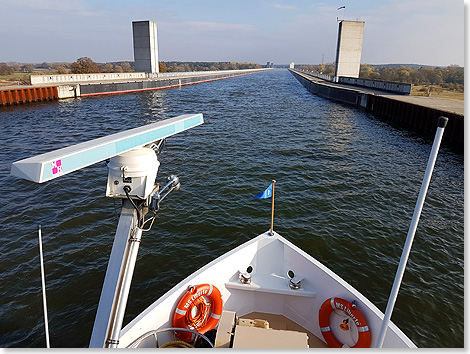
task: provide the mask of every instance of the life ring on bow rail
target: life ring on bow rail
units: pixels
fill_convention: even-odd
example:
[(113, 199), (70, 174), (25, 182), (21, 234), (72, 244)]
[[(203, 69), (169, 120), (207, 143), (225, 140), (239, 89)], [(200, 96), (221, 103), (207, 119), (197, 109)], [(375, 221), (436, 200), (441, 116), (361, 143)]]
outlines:
[[(190, 287), (181, 299), (177, 305), (173, 317), (173, 327), (191, 329), (203, 334), (212, 329), (215, 328), (221, 316), (223, 307), (223, 302), (221, 294), (218, 288), (211, 284), (202, 284)], [(188, 342), (193, 340), (196, 335), (189, 332), (181, 331), (175, 333), (178, 338)]]
[(319, 325), (323, 337), (329, 346), (333, 348), (341, 348), (343, 345), (335, 337), (330, 328), (329, 323), (331, 313), (336, 310), (342, 311), (350, 317), (356, 325), (358, 332), (358, 339), (356, 344), (351, 348), (369, 348), (371, 339), (370, 336), (370, 330), (364, 317), (360, 311), (348, 301), (340, 298), (328, 298), (321, 306), (319, 312)]

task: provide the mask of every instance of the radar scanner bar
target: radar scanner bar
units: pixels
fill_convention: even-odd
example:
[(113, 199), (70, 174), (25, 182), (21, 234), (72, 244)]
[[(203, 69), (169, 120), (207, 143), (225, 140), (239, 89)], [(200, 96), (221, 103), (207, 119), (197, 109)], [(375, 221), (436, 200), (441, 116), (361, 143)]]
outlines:
[(149, 144), (194, 127), (203, 123), (203, 114), (186, 114), (143, 126), (85, 142), (25, 159), (13, 163), (11, 169), (11, 174), (18, 177), (38, 183), (42, 183), (118, 155), (123, 153)]

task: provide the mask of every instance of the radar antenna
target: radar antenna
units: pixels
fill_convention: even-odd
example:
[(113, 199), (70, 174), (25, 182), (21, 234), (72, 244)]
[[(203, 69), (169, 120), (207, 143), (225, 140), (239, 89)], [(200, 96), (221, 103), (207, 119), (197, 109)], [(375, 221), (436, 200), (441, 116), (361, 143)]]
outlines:
[[(106, 192), (107, 197), (123, 199), (123, 205), (111, 252), (90, 342), (90, 347), (118, 347), (119, 339), (130, 287), (142, 233), (149, 230), (158, 212), (160, 203), (171, 191), (180, 189), (179, 177), (173, 175), (169, 177), (167, 185), (160, 191), (155, 181), (160, 163), (156, 155), (164, 140), (168, 137), (204, 123), (202, 114), (186, 114), (100, 138), (21, 160), (13, 163), (11, 169), (12, 175), (38, 183), (42, 183), (108, 159), (108, 180)], [(154, 215), (145, 221), (144, 216), (149, 211)], [(145, 230), (145, 225), (150, 221), (150, 226)]]

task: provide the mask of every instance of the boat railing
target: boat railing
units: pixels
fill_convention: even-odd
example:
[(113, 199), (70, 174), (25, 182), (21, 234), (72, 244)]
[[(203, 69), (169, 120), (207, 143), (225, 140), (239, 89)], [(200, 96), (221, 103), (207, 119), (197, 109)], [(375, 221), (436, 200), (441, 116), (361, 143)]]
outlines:
[(194, 342), (196, 341), (198, 337), (200, 337), (204, 339), (209, 345), (212, 349), (215, 345), (204, 335), (194, 330), (183, 328), (178, 328), (170, 327), (168, 328), (155, 329), (145, 333), (140, 336), (127, 346), (125, 347), (128, 348), (137, 348), (143, 341), (151, 336), (155, 337), (156, 344), (158, 344), (157, 335), (158, 334), (165, 332), (172, 331), (182, 331), (189, 332), (195, 335), (196, 335)]

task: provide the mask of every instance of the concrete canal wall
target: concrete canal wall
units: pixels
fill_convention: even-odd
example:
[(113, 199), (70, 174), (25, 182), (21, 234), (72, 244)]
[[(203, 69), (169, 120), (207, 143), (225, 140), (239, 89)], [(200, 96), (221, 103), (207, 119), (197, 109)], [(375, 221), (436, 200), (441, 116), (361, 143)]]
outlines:
[(189, 73), (171, 73), (155, 74), (150, 74), (153, 78), (145, 80), (105, 82), (105, 81), (97, 83), (90, 82), (85, 84), (80, 84), (80, 96), (86, 96), (110, 94), (161, 89), (171, 88), (175, 87), (206, 82), (255, 73), (260, 71), (259, 70), (239, 70), (212, 72), (211, 73), (199, 72), (197, 74)]
[(370, 80), (355, 78), (344, 77), (340, 77), (338, 81), (339, 83), (371, 88), (376, 89), (407, 95), (411, 94), (411, 89), (412, 85), (410, 84), (398, 83), (381, 81), (377, 80)]
[(105, 73), (83, 74), (73, 74), (51, 75), (31, 75), (31, 85), (54, 85), (66, 83), (76, 83), (93, 81), (114, 80), (130, 80), (147, 79), (146, 73), (140, 72), (136, 72), (132, 73)]
[(186, 72), (149, 73), (142, 72), (122, 73), (101, 73), (79, 74), (44, 75), (31, 75), (31, 85), (53, 85), (69, 83), (70, 84), (77, 83), (111, 81), (134, 80), (141, 80), (165, 78), (171, 77), (184, 76), (209, 75), (231, 74), (235, 73), (251, 73), (265, 69), (245, 69), (243, 70), (234, 70), (212, 71)]
[(115, 94), (138, 91), (163, 89), (223, 79), (238, 76), (251, 74), (270, 69), (248, 69), (244, 70), (205, 71), (197, 72), (155, 73), (111, 73), (56, 75), (39, 75), (31, 77), (32, 86), (17, 86), (0, 89), (0, 106), (16, 105), (34, 102), (109, 94)]
[(327, 81), (340, 83), (341, 84), (347, 84), (355, 86), (365, 87), (369, 88), (376, 89), (407, 95), (411, 94), (411, 84), (399, 83), (376, 80), (372, 80), (356, 78), (348, 77), (337, 77), (329, 75), (313, 72), (301, 70), (295, 70), (297, 71), (310, 76), (322, 79)]
[(388, 92), (335, 83), (320, 79), (296, 70), (290, 70), (293, 75), (312, 93), (324, 98), (364, 109), (393, 126), (413, 132), (425, 139), (432, 140), (436, 132), (438, 119), (441, 116), (449, 117), (449, 121), (445, 130), (442, 143), (457, 152), (463, 153), (464, 147), (464, 120), (463, 109), (459, 112), (450, 108), (441, 101), (435, 100), (420, 101), (418, 97), (403, 96), (402, 94), (392, 94)]

